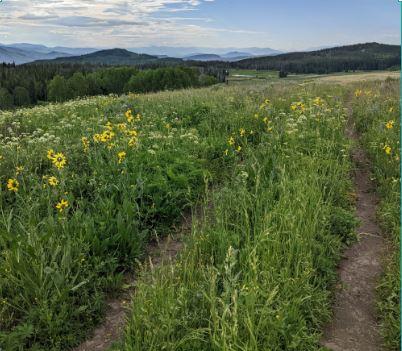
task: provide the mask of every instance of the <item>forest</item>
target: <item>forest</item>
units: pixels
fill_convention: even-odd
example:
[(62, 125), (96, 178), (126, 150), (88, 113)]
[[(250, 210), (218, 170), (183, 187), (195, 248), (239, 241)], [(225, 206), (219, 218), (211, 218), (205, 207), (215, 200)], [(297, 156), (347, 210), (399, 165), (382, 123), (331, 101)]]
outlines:
[(0, 65), (0, 109), (9, 109), (15, 107), (28, 106), (48, 101), (55, 102), (60, 102), (79, 97), (96, 95), (119, 94), (126, 92), (133, 92), (138, 93), (194, 87), (206, 86), (218, 82), (212, 71), (201, 68), (181, 67), (165, 67), (140, 69), (139, 67), (131, 67), (125, 66), (113, 67), (79, 64), (52, 64), (48, 63), (18, 66), (13, 64), (4, 64)]

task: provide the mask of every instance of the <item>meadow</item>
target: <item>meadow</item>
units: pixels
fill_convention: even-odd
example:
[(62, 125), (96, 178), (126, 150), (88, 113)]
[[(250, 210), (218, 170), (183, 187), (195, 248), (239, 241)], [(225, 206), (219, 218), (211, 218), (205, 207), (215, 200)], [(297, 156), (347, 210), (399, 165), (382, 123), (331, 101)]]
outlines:
[(372, 163), (372, 176), (377, 185), (377, 191), (381, 200), (378, 213), (378, 217), (389, 242), (391, 253), (386, 259), (384, 274), (378, 289), (379, 300), (378, 305), (381, 316), (381, 327), (386, 347), (391, 350), (400, 350), (400, 281), (399, 277), (400, 245), (400, 136), (399, 81), (389, 80), (385, 83), (374, 82), (360, 84), (353, 99), (353, 112), (357, 127), (362, 136), (362, 143), (367, 151)]
[[(357, 222), (354, 216), (350, 151), (353, 146), (345, 134), (350, 100), (366, 145), (371, 152), (383, 199), (382, 212), (386, 229), (396, 235), (398, 227), (395, 202), (399, 187), (397, 82), (391, 81), (367, 88), (348, 87), (320, 82), (305, 84), (291, 80), (222, 86), (150, 94), (96, 97), (0, 113), (0, 347), (6, 350), (66, 350), (80, 343), (102, 319), (105, 311), (105, 298), (123, 290), (127, 273), (137, 272), (138, 277), (123, 338), (116, 346), (115, 350), (318, 350), (322, 327), (331, 317), (332, 288), (336, 281), (336, 267), (344, 247), (353, 240)], [(184, 238), (184, 248), (175, 261), (150, 269), (139, 264), (146, 256), (147, 244), (172, 233), (189, 214), (193, 213), (191, 233)], [(388, 344), (394, 346), (398, 311), (394, 305), (397, 298), (396, 256), (390, 264), (381, 286), (381, 306), (385, 334), (393, 327)], [(387, 128), (387, 120), (393, 120), (392, 128)], [(364, 119), (369, 111), (370, 125)]]

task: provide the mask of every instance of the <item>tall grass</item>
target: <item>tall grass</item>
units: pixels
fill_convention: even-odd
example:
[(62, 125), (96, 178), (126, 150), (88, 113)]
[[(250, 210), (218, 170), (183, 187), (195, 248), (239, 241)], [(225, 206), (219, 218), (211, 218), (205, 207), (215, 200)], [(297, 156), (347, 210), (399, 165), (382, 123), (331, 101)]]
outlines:
[[(287, 95), (280, 88), (280, 97), (270, 91), (271, 102), (259, 118), (268, 117), (269, 121), (256, 142), (243, 145), (244, 154), (222, 183), (218, 190), (206, 195), (204, 217), (195, 219), (192, 234), (187, 240), (187, 246), (177, 262), (144, 272), (137, 286), (123, 343), (116, 349), (129, 351), (150, 350), (309, 350), (319, 349), (318, 342), (322, 323), (330, 317), (330, 288), (335, 278), (335, 270), (342, 244), (348, 241), (356, 223), (351, 211), (349, 171), (350, 161), (348, 156), (349, 144), (344, 135), (345, 114), (339, 98), (343, 94), (342, 90), (320, 86), (288, 89)], [(315, 99), (318, 88), (325, 102)]]
[(353, 111), (358, 130), (362, 135), (362, 143), (368, 153), (373, 165), (373, 179), (377, 184), (377, 190), (381, 198), (378, 214), (379, 219), (385, 232), (388, 236), (393, 253), (385, 258), (385, 270), (378, 290), (379, 296), (379, 309), (381, 316), (381, 326), (385, 344), (388, 350), (400, 350), (400, 277), (399, 270), (400, 254), (399, 250), (400, 222), (400, 161), (399, 142), (400, 138), (399, 107), (399, 80), (387, 80), (386, 82), (366, 84), (359, 86), (356, 92), (353, 104)]

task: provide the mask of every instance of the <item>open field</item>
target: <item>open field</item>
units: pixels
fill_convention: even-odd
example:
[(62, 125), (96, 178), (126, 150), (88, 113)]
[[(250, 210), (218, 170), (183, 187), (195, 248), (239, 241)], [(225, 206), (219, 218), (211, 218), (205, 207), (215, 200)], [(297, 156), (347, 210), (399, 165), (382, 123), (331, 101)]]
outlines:
[(270, 82), (276, 82), (281, 80), (294, 82), (296, 81), (309, 82), (317, 80), (327, 83), (344, 84), (380, 80), (384, 80), (388, 78), (399, 79), (400, 75), (400, 71), (384, 71), (362, 72), (339, 73), (325, 74), (289, 74), (287, 78), (281, 79), (278, 76), (278, 71), (272, 71), (242, 70), (238, 69), (239, 70), (230, 70), (230, 74), (228, 79), (230, 83), (235, 83), (248, 81), (252, 81), (256, 83), (260, 80), (267, 80)]
[[(87, 337), (104, 316), (106, 299), (128, 288), (125, 280), (128, 274), (136, 272), (135, 288), (122, 341), (118, 340), (115, 350), (192, 350), (256, 350), (319, 350), (323, 325), (331, 319), (331, 305), (337, 267), (343, 248), (355, 239), (354, 193), (350, 173), (353, 167), (350, 154), (354, 146), (345, 133), (350, 106), (374, 166), (373, 170), (383, 199), (380, 216), (384, 223), (384, 230), (394, 235), (393, 245), (397, 245), (397, 198), (399, 189), (398, 112), (397, 80), (378, 83), (359, 83), (363, 75), (299, 76), (281, 80), (268, 71), (263, 77), (226, 86), (138, 95), (95, 97), (0, 114), (0, 347), (6, 350), (69, 350)], [(389, 264), (380, 289), (382, 318), (386, 343), (391, 350), (397, 346), (398, 324), (396, 261), (395, 256)], [(176, 260), (153, 268), (139, 263), (145, 261), (148, 244), (175, 232), (192, 212), (191, 231), (183, 240), (183, 247)], [(387, 78), (386, 73), (366, 73), (367, 79)], [(236, 74), (253, 74), (239, 70)]]

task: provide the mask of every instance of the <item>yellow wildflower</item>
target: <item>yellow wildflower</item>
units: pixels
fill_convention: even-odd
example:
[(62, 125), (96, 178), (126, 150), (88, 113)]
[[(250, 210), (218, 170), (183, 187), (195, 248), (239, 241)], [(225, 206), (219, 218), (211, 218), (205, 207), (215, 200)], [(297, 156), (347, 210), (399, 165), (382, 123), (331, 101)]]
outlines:
[(229, 152), (229, 151), (227, 148), (224, 152), (224, 155), (227, 156)]
[(84, 152), (88, 152), (89, 148), (89, 141), (87, 137), (82, 137), (81, 139), (83, 146)]
[(105, 143), (111, 141), (115, 135), (115, 133), (113, 131), (107, 130), (103, 132), (100, 136), (100, 141)]
[(171, 127), (171, 126), (168, 122), (165, 126), (165, 128), (169, 130)]
[(55, 153), (53, 149), (49, 149), (47, 152), (47, 157), (49, 160), (53, 160)]
[(126, 130), (127, 126), (126, 123), (120, 123), (117, 125), (119, 130), (123, 131)]
[(130, 136), (133, 137), (137, 137), (138, 133), (136, 130), (130, 130), (126, 133)]
[(98, 133), (94, 135), (93, 138), (93, 139), (95, 143), (99, 143), (101, 140), (101, 134), (98, 134)]
[(234, 145), (235, 141), (233, 137), (231, 137), (228, 139), (228, 143), (230, 146)]
[(246, 132), (244, 128), (240, 128), (239, 132), (241, 137), (243, 137), (246, 133)]
[(24, 167), (22, 166), (17, 166), (16, 169), (16, 175), (18, 175), (24, 171)]
[(386, 123), (386, 128), (388, 129), (392, 129), (394, 125), (395, 121), (393, 120), (391, 120)]
[(355, 92), (355, 96), (358, 97), (362, 96), (363, 92), (361, 89), (357, 89)]
[(137, 142), (137, 138), (133, 137), (131, 139), (130, 137), (128, 144), (130, 147), (134, 147), (135, 146)]
[(389, 113), (393, 113), (394, 111), (394, 107), (390, 107), (389, 112)]
[(392, 149), (389, 145), (385, 145), (383, 149), (384, 149), (384, 150), (387, 155), (391, 155), (392, 151)]
[(111, 122), (107, 122), (106, 126), (105, 127), (107, 130), (112, 131), (113, 130), (113, 126)]
[(14, 192), (18, 192), (19, 187), (19, 183), (17, 179), (8, 179), (7, 186), (8, 190)]
[(58, 185), (59, 183), (58, 179), (56, 177), (52, 176), (48, 178), (48, 181), (49, 185), (54, 187)]
[(243, 148), (239, 145), (236, 149), (236, 153), (237, 151), (239, 153), (242, 149)]
[(140, 113), (139, 112), (136, 116), (136, 120), (138, 121), (142, 120), (140, 119), (142, 118)]
[(59, 169), (60, 169), (64, 168), (67, 162), (67, 160), (64, 154), (62, 153), (56, 153), (53, 158), (52, 161), (55, 166)]
[(125, 160), (126, 156), (126, 152), (122, 151), (117, 154), (118, 158), (118, 163), (120, 164)]
[(315, 106), (319, 107), (323, 105), (324, 101), (319, 97), (316, 97), (313, 101), (314, 106)]
[(125, 112), (125, 116), (128, 122), (131, 123), (133, 120), (134, 119), (132, 115), (132, 111), (130, 109)]
[(67, 200), (63, 199), (61, 199), (56, 205), (56, 209), (61, 213), (67, 208), (69, 204)]

